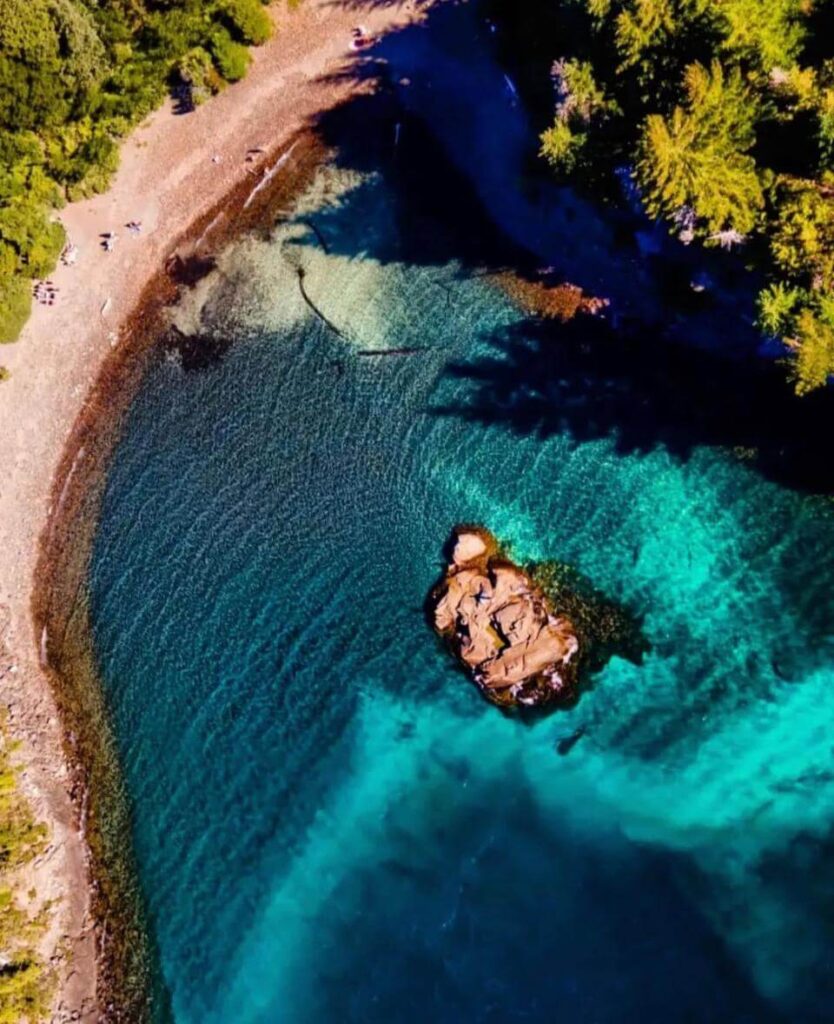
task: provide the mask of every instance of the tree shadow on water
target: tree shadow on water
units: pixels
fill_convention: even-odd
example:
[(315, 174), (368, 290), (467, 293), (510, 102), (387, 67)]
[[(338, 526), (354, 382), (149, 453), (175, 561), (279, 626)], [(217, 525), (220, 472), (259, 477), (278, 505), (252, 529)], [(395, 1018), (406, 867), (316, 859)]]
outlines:
[(402, 109), (394, 95), (382, 88), (372, 95), (361, 95), (323, 114), (316, 123), (316, 132), (327, 146), (335, 150), (335, 167), (384, 180), (388, 218), (383, 232), (373, 233), (374, 211), (380, 192), (371, 179), (357, 186), (344, 202), (321, 209), (311, 218), (316, 226), (301, 244), (326, 245), (330, 252), (351, 257), (361, 253), (381, 263), (401, 262), (421, 266), (442, 266), (454, 261), (471, 270), (497, 270), (512, 267), (525, 274), (533, 271), (533, 257), (509, 240), (493, 222), (464, 174), (448, 159), (425, 123)]
[(679, 458), (687, 458), (697, 445), (728, 448), (773, 481), (792, 487), (823, 494), (834, 492), (834, 467), (829, 452), (829, 433), (834, 417), (834, 396), (827, 390), (797, 399), (784, 377), (784, 368), (759, 359), (729, 360), (708, 351), (657, 342), (648, 328), (616, 332), (606, 321), (581, 317), (565, 325), (531, 318), (504, 328), (491, 339), (496, 354), (477, 360), (449, 365), (447, 373), (472, 382), (472, 399), (463, 406), (434, 408), (434, 412), (483, 423), (501, 422), (517, 433), (548, 437), (565, 433), (578, 441), (611, 438), (622, 453), (648, 451), (660, 445)]
[[(469, 404), (433, 411), (481, 422), (502, 422), (517, 433), (568, 434), (578, 441), (611, 438), (620, 452), (647, 451), (660, 445), (679, 458), (687, 458), (696, 446), (727, 447), (765, 476), (784, 485), (815, 493), (834, 493), (834, 469), (826, 439), (834, 419), (834, 398), (827, 390), (799, 399), (794, 395), (784, 365), (755, 355), (753, 329), (714, 296), (693, 294), (688, 284), (695, 269), (693, 252), (683, 251), (678, 264), (660, 256), (650, 274), (669, 295), (668, 306), (654, 310), (660, 320), (610, 315), (610, 319), (582, 317), (566, 324), (532, 318), (503, 329), (492, 340), (495, 355), (447, 367), (447, 373), (470, 380), (474, 389)], [(298, 246), (325, 247), (329, 253), (426, 267), (456, 263), (464, 276), (510, 269), (520, 278), (539, 281), (537, 257), (498, 227), (466, 172), (455, 164), (427, 121), (406, 107), (386, 59), (387, 47), (421, 46), (427, 33), (443, 36), (459, 5), (440, 4), (423, 24), (402, 28), (356, 58), (335, 76), (375, 85), (319, 116), (314, 126), (323, 141), (334, 150), (336, 167), (384, 179), (384, 200), (371, 182), (360, 185), (343, 201), (299, 219), (308, 233), (293, 242)], [(616, 244), (609, 259), (634, 262), (630, 243)], [(385, 230), (375, 230), (381, 201), (385, 202)], [(375, 1), (359, 0), (357, 12)]]

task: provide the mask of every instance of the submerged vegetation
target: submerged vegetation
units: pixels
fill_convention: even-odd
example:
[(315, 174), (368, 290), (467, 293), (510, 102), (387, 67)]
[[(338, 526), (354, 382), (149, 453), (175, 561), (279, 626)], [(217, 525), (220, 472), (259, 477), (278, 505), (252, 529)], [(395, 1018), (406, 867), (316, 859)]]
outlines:
[(554, 560), (530, 563), (525, 568), (529, 576), (546, 595), (552, 606), (571, 621), (580, 643), (580, 681), (584, 683), (586, 674), (599, 671), (612, 656), (618, 656), (639, 664), (651, 647), (643, 632), (642, 618), (623, 605), (611, 600), (595, 588), (590, 581), (571, 565)]
[(32, 1024), (48, 1018), (52, 988), (52, 980), (47, 966), (38, 954), (37, 945), (46, 927), (45, 917), (48, 908), (43, 908), (33, 917), (22, 904), (19, 895), (9, 882), (9, 874), (31, 862), (44, 849), (46, 828), (34, 821), (30, 807), (19, 790), (17, 770), (11, 759), (12, 745), (0, 722), (0, 1024)]
[(179, 85), (187, 105), (198, 103), (245, 74), (250, 58), (247, 45), (263, 43), (270, 35), (272, 23), (261, 0), (4, 0), (0, 31), (0, 342), (15, 341), (30, 312), (33, 280), (50, 273), (65, 243), (64, 231), (53, 212), (67, 200), (80, 199), (105, 190), (118, 164), (118, 140), (161, 103), (168, 90)]
[[(627, 167), (648, 215), (664, 219), (681, 240), (730, 249), (741, 248), (763, 278), (758, 305), (759, 325), (766, 334), (780, 338), (796, 354), (790, 365), (797, 392), (804, 393), (824, 384), (834, 370), (834, 3), (830, 0), (556, 0), (545, 16), (558, 22), (548, 36), (553, 47), (551, 75), (556, 102), (554, 120), (541, 136), (541, 152), (559, 174), (600, 182)], [(541, 28), (534, 13), (544, 9), (533, 0), (525, 11), (508, 14), (533, 49), (541, 49)]]

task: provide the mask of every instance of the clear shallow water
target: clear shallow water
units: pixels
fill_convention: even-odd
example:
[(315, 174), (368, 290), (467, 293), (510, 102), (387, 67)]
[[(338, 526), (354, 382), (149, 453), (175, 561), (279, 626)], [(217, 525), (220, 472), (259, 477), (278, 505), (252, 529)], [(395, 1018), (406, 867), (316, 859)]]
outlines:
[[(606, 387), (618, 393), (614, 408), (645, 408), (644, 366), (611, 381), (578, 359), (551, 357), (586, 342), (570, 334), (545, 340), (470, 268), (490, 247), (467, 214), (465, 189), (434, 199), (434, 216), (409, 186), (408, 152), (392, 153), (387, 122), (353, 164), (384, 169), (387, 179), (324, 172), (292, 223), (234, 248), (178, 315), (181, 326), (234, 342), (219, 363), (189, 373), (175, 357), (161, 358), (137, 398), (110, 474), (90, 573), (94, 634), (133, 805), (137, 856), (174, 1019), (179, 1022), (446, 1022), (819, 1021), (831, 1019), (834, 781), (831, 758), (834, 526), (829, 504), (770, 483), (725, 450), (691, 444), (672, 455), (647, 428), (639, 445), (598, 403)], [(482, 521), (525, 559), (555, 558), (575, 564), (599, 588), (641, 613), (652, 649), (640, 667), (614, 658), (575, 709), (528, 725), (500, 716), (458, 672), (425, 625), (422, 607), (452, 523)], [(298, 292), (299, 265), (310, 297), (345, 335), (339, 339), (311, 314)], [(588, 731), (568, 757), (558, 757), (553, 745), (582, 724)], [(405, 49), (409, 73), (430, 62), (421, 45)], [(415, 355), (373, 357), (361, 352), (411, 346)], [(539, 424), (530, 412), (543, 404), (560, 412)], [(329, 245), (325, 254), (308, 225), (311, 217)]]

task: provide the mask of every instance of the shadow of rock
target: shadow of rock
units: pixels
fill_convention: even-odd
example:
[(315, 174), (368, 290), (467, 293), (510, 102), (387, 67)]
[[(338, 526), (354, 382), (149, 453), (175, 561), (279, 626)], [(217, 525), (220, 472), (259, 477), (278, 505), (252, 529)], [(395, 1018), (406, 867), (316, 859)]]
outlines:
[(174, 326), (170, 326), (162, 341), (163, 351), (167, 354), (176, 354), (184, 371), (188, 372), (205, 370), (220, 363), (233, 343), (231, 338), (203, 334), (187, 335)]

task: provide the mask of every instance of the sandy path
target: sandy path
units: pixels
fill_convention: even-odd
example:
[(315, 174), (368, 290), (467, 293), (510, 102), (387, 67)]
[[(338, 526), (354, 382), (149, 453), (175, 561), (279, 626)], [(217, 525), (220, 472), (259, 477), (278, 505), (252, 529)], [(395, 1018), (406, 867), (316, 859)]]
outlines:
[[(0, 477), (0, 698), (10, 710), (10, 728), (21, 739), (25, 789), (51, 830), (50, 849), (22, 882), (58, 904), (45, 946), (48, 955), (55, 954), (61, 982), (53, 1020), (96, 1020), (101, 1015), (95, 1001), (95, 950), (89, 912), (89, 890), (85, 848), (68, 790), (59, 723), (49, 686), (40, 668), (30, 609), (38, 539), (48, 517), (51, 484), (69, 434), (102, 363), (146, 284), (189, 224), (221, 200), (252, 168), (243, 162), (247, 147), (274, 144), (292, 135), (309, 118), (346, 97), (351, 82), (325, 83), (317, 80), (350, 59), (350, 29), (359, 22), (377, 34), (417, 17), (416, 2), (349, 11), (329, 0), (305, 0), (297, 13), (276, 12), (279, 30), (273, 40), (257, 51), (248, 77), (188, 116), (176, 117), (168, 106), (149, 118), (124, 144), (121, 168), (111, 189), (104, 195), (67, 207), (60, 216), (81, 255), (73, 268), (59, 267), (51, 278), (60, 291), (54, 307), (37, 306), (18, 344), (0, 347), (0, 363), (12, 371), (10, 380), (0, 383), (0, 437), (2, 441), (2, 473)], [(101, 250), (99, 234), (114, 230), (120, 235), (112, 253)], [(142, 221), (143, 233), (134, 237), (123, 226), (130, 220)]]

